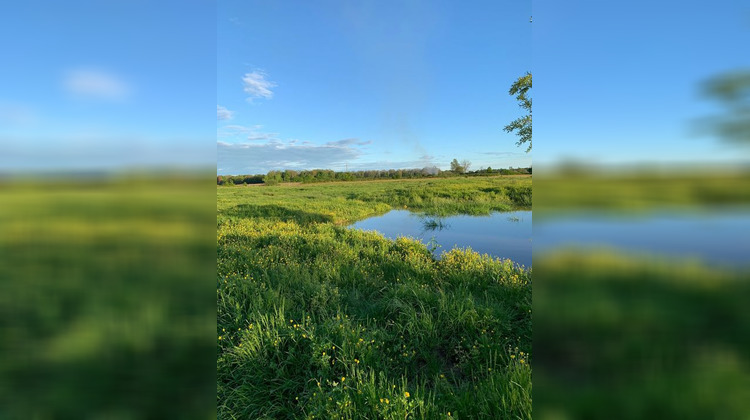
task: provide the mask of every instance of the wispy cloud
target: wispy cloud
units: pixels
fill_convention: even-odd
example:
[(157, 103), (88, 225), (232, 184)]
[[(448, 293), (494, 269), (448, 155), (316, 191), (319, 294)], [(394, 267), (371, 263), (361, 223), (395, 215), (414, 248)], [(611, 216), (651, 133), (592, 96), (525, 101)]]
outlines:
[(271, 170), (292, 169), (298, 170), (320, 168), (343, 169), (344, 163), (349, 163), (359, 158), (363, 153), (359, 147), (370, 142), (357, 139), (347, 139), (328, 142), (322, 145), (317, 145), (296, 140), (284, 142), (278, 139), (274, 139), (266, 143), (230, 143), (221, 141), (217, 142), (217, 158), (223, 174), (244, 174), (265, 173)]
[(266, 74), (261, 71), (255, 71), (250, 73), (245, 74), (242, 79), (244, 92), (248, 94), (248, 100), (251, 101), (254, 99), (259, 98), (271, 99), (273, 96), (273, 92), (271, 89), (278, 85), (266, 79)]
[(262, 128), (262, 125), (245, 126), (241, 125), (227, 125), (222, 128), (228, 131), (226, 132), (233, 133), (247, 133), (256, 131)]
[(239, 142), (246, 140), (252, 141), (259, 140), (278, 140), (279, 133), (269, 133), (260, 131), (263, 127), (260, 125), (249, 126), (235, 125), (228, 125), (221, 128), (218, 134), (218, 137), (225, 140), (229, 140), (234, 139)]
[(347, 138), (349, 139), (344, 139), (336, 141), (327, 142), (326, 145), (333, 146), (348, 146), (357, 145), (361, 146), (363, 145), (367, 145), (371, 143), (371, 141), (363, 141), (357, 138)]
[(131, 87), (115, 74), (97, 69), (83, 68), (68, 71), (63, 80), (63, 86), (65, 90), (74, 95), (81, 98), (105, 100), (120, 100), (128, 98), (132, 91)]
[(234, 112), (229, 110), (223, 106), (217, 105), (217, 120), (231, 120), (234, 116)]

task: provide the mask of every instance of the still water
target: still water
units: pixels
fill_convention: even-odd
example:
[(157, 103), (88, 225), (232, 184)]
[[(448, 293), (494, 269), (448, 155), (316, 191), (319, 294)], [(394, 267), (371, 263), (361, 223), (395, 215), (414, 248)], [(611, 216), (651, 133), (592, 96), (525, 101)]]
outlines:
[(562, 247), (573, 246), (586, 249), (611, 248), (643, 254), (662, 256), (698, 259), (710, 265), (750, 266), (750, 212), (747, 208), (730, 210), (724, 209), (703, 213), (671, 211), (665, 211), (638, 217), (617, 217), (598, 214), (582, 214), (537, 220), (533, 229), (535, 252), (542, 252)]
[(439, 257), (441, 253), (456, 247), (463, 248), (470, 247), (477, 252), (511, 260), (526, 267), (531, 267), (532, 233), (532, 211), (497, 212), (487, 216), (474, 216), (462, 215), (438, 218), (419, 215), (406, 210), (393, 210), (383, 215), (370, 218), (355, 223), (349, 227), (370, 231), (374, 230), (392, 239), (402, 236), (415, 238), (428, 245), (439, 245), (433, 253)]

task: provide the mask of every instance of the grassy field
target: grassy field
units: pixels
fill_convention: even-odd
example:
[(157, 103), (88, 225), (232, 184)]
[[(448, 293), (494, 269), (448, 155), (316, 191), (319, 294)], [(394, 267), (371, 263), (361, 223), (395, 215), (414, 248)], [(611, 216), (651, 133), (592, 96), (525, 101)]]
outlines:
[(377, 234), (346, 229), (348, 223), (398, 207), (438, 215), (463, 213), (484, 214), (495, 210), (530, 209), (531, 200), (531, 177), (495, 177), (397, 181), (380, 181), (264, 187), (218, 187), (217, 361), (219, 418), (349, 418), (389, 419), (418, 418), (531, 418), (531, 271), (519, 269), (513, 262), (479, 255), (469, 250), (453, 250), (437, 261), (423, 244), (410, 239), (388, 240)]
[(693, 172), (650, 172), (617, 174), (599, 173), (563, 174), (556, 176), (537, 176), (537, 200), (535, 204), (535, 217), (545, 217), (555, 213), (582, 210), (621, 213), (646, 212), (655, 209), (696, 210), (721, 206), (741, 205), (750, 203), (750, 173), (741, 171), (717, 171), (709, 172), (697, 169)]
[(750, 319), (747, 309), (747, 299), (750, 294), (750, 273), (721, 270), (679, 260), (654, 257), (637, 258), (588, 249), (584, 250), (566, 250), (533, 258), (538, 279), (534, 289), (534, 311), (535, 385), (534, 417), (542, 419), (591, 418), (627, 419), (747, 419), (750, 414)]
[(0, 329), (0, 419), (112, 418), (125, 419), (148, 418), (214, 419), (215, 304), (210, 279), (215, 274), (212, 177), (203, 175), (167, 176), (158, 173), (159, 183), (151, 176), (131, 178), (99, 176), (95, 179), (68, 179), (61, 176), (45, 180), (7, 181), (0, 183)]

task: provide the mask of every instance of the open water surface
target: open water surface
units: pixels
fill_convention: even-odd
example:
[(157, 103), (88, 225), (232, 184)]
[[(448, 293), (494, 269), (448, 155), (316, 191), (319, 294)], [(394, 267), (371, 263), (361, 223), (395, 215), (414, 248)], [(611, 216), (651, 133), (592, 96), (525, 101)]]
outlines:
[(624, 217), (599, 214), (580, 214), (537, 220), (533, 228), (535, 252), (541, 252), (563, 247), (573, 246), (586, 249), (599, 248), (609, 248), (650, 255), (696, 259), (711, 265), (741, 267), (750, 267), (750, 209), (721, 209), (705, 212), (663, 211), (641, 216)]
[(442, 252), (457, 247), (464, 248), (468, 247), (477, 252), (511, 260), (526, 267), (531, 267), (532, 233), (532, 211), (495, 212), (487, 216), (476, 216), (462, 215), (439, 218), (419, 215), (406, 210), (393, 210), (383, 215), (374, 217), (354, 223), (349, 227), (368, 231), (373, 230), (381, 233), (388, 238), (395, 239), (400, 236), (412, 237), (421, 241), (431, 247), (436, 247), (433, 252), (438, 258)]

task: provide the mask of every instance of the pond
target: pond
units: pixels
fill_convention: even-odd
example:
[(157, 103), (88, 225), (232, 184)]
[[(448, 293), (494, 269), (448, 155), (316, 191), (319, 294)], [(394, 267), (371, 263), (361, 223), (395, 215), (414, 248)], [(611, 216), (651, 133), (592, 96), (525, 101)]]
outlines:
[(535, 252), (541, 252), (565, 246), (574, 246), (588, 249), (606, 247), (660, 256), (696, 258), (710, 265), (723, 266), (746, 267), (750, 265), (750, 212), (746, 209), (724, 209), (702, 213), (673, 211), (663, 211), (637, 217), (618, 217), (599, 214), (582, 214), (537, 220), (533, 228)]
[(421, 215), (405, 210), (393, 210), (383, 215), (370, 218), (354, 223), (351, 228), (378, 232), (391, 239), (403, 236), (415, 238), (431, 247), (439, 245), (433, 252), (439, 258), (443, 252), (456, 247), (463, 248), (470, 247), (477, 252), (511, 260), (520, 265), (531, 267), (532, 233), (532, 211), (495, 212), (487, 216), (476, 216), (460, 215), (440, 218)]

